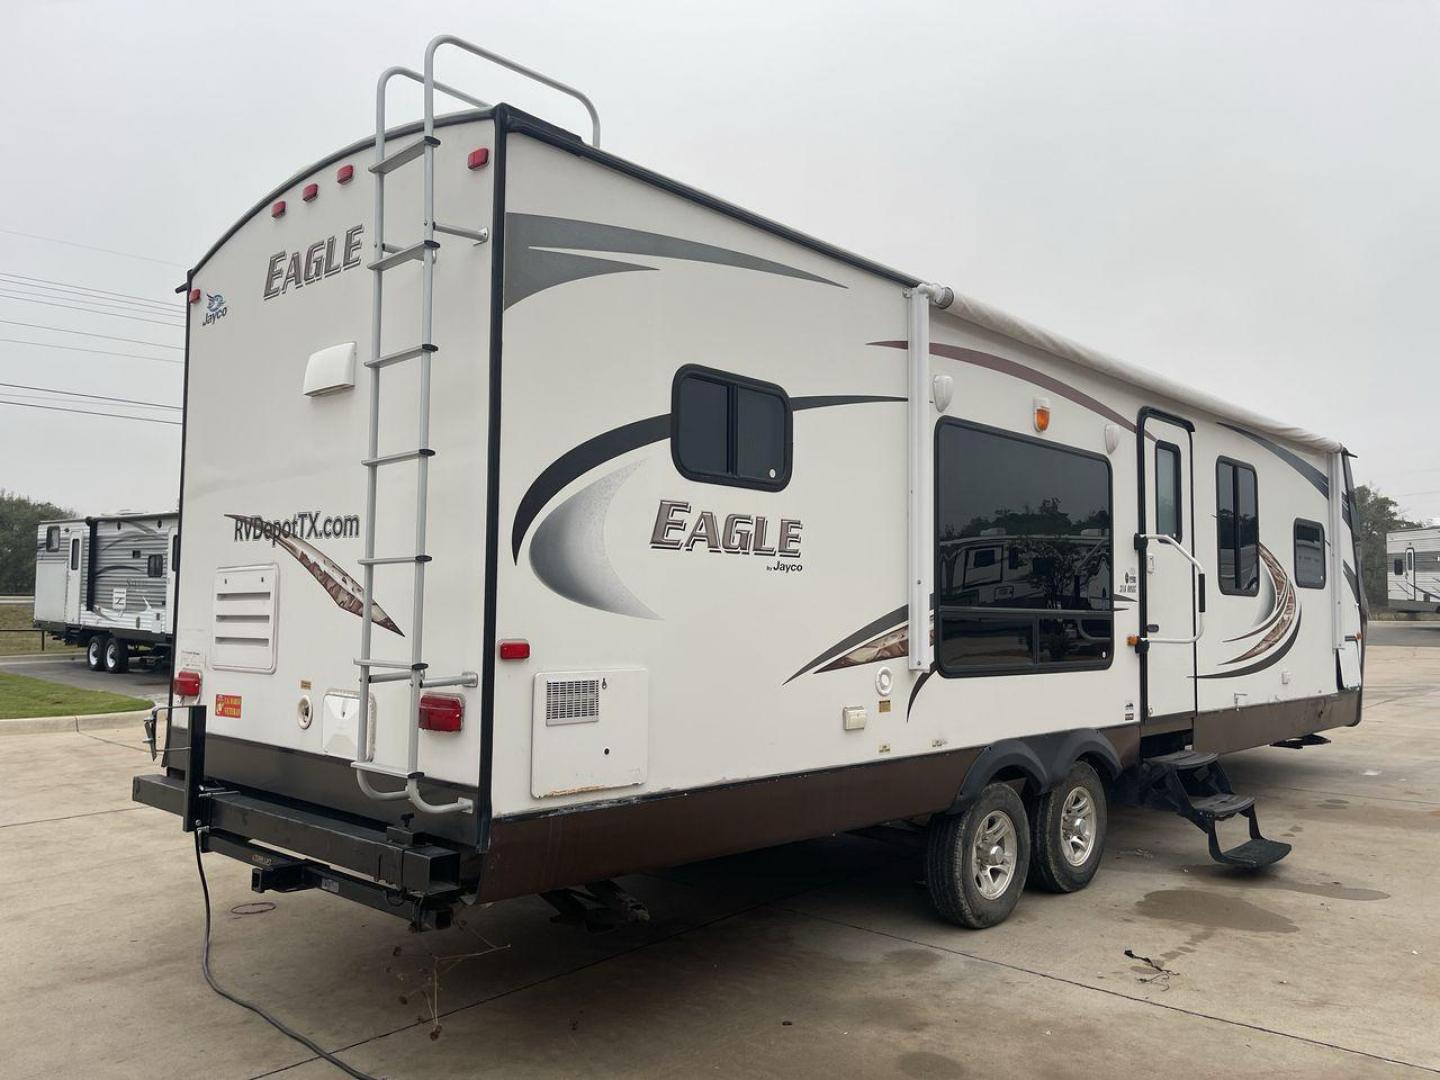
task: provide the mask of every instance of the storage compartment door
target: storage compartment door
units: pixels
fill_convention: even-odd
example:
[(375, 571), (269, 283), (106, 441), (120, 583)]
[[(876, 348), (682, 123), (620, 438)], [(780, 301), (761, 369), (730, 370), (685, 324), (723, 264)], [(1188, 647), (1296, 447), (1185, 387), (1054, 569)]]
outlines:
[(543, 673), (535, 677), (532, 719), (532, 795), (542, 798), (644, 784), (648, 768), (648, 672), (640, 667), (599, 671)]

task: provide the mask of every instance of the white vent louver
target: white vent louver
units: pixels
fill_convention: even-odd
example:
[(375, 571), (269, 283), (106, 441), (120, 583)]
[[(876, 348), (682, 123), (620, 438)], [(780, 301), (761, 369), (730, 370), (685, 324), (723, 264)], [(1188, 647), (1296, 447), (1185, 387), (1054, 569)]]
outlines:
[(547, 725), (594, 722), (599, 720), (600, 708), (600, 679), (547, 680), (545, 698), (545, 718)]
[(276, 665), (275, 635), (278, 592), (278, 567), (272, 564), (266, 566), (223, 568), (216, 571), (214, 582), (212, 640), (212, 665), (215, 669), (273, 673)]

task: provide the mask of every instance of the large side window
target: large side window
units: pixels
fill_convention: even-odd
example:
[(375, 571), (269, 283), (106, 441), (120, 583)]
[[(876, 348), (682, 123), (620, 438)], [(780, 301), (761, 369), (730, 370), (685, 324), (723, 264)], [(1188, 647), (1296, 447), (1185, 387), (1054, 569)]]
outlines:
[(1307, 588), (1323, 588), (1326, 582), (1325, 536), (1323, 526), (1319, 523), (1297, 518), (1294, 524), (1294, 565), (1296, 586)]
[(1258, 495), (1256, 473), (1252, 466), (1221, 457), (1217, 463), (1217, 521), (1218, 553), (1217, 568), (1221, 593), (1252, 596), (1258, 594), (1259, 583), (1258, 518)]
[(948, 420), (941, 422), (936, 435), (936, 616), (938, 668), (945, 675), (1001, 674), (1109, 666), (1113, 653), (1113, 562), (1110, 466), (1103, 457), (988, 428)]
[(1155, 486), (1156, 500), (1155, 517), (1157, 534), (1168, 535), (1178, 540), (1183, 539), (1183, 527), (1181, 503), (1181, 457), (1179, 448), (1171, 443), (1157, 443), (1155, 450)]
[(778, 490), (789, 482), (792, 452), (792, 421), (790, 400), (780, 386), (697, 367), (685, 367), (677, 373), (672, 392), (672, 456), (678, 470), (690, 479), (729, 485)]

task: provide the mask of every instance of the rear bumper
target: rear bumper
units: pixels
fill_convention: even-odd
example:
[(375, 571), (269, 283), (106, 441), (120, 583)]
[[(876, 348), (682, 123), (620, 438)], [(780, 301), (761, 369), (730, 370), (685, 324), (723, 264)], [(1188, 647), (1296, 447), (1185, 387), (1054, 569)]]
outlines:
[[(427, 929), (448, 926), (450, 910), (467, 890), (467, 877), (477, 876), (478, 866), (465, 850), (414, 838), (406, 829), (369, 825), (312, 808), (241, 790), (214, 790), (203, 793), (202, 847), (248, 863), (252, 868), (252, 887), (258, 892), (321, 889), (406, 918)], [(133, 800), (181, 816), (184, 812), (186, 789), (184, 778), (154, 773), (133, 777)], [(303, 859), (288, 852), (304, 852)]]

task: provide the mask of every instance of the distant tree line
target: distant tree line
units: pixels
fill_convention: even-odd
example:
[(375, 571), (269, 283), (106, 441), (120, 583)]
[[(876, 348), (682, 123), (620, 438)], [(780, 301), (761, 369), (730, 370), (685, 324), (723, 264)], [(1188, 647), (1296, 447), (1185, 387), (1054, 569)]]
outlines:
[(1361, 572), (1365, 591), (1372, 607), (1384, 607), (1387, 602), (1387, 570), (1386, 533), (1423, 527), (1423, 523), (1411, 520), (1404, 516), (1395, 500), (1366, 485), (1357, 485), (1355, 492), (1359, 521), (1356, 530), (1356, 538), (1360, 548)]
[(50, 503), (36, 501), (0, 489), (0, 594), (33, 595), (37, 528), (41, 521), (75, 517), (73, 511)]

